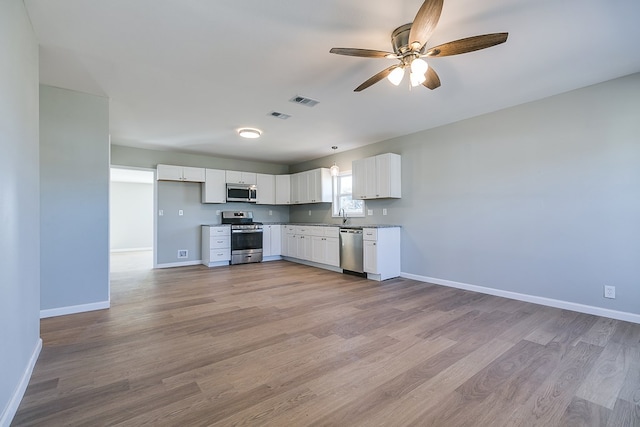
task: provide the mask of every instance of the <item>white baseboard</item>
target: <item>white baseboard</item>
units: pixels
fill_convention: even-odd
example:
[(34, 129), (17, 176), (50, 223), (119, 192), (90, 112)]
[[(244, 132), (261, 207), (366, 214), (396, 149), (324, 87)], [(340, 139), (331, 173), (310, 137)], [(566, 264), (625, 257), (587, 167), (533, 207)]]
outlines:
[(110, 252), (113, 253), (129, 252), (142, 251), (150, 251), (154, 248), (150, 247), (143, 247), (141, 248), (133, 248), (115, 249), (111, 249)]
[(110, 308), (110, 301), (103, 301), (99, 302), (79, 305), (56, 308), (50, 309), (40, 310), (40, 319), (78, 313), (99, 310), (106, 309)]
[(466, 290), (532, 303), (589, 314), (640, 324), (640, 314), (636, 314), (576, 303), (568, 301), (560, 300), (491, 288), (447, 280), (423, 276), (402, 272), (401, 277), (434, 284)]
[(36, 345), (29, 360), (29, 362), (25, 369), (13, 395), (4, 411), (0, 417), (0, 427), (9, 427), (16, 413), (23, 398), (31, 377), (34, 368), (42, 348), (42, 339), (38, 338)]
[(155, 268), (169, 268), (180, 267), (198, 265), (202, 264), (202, 260), (195, 260), (193, 261), (178, 262), (172, 263), (168, 263), (157, 264), (153, 267)]

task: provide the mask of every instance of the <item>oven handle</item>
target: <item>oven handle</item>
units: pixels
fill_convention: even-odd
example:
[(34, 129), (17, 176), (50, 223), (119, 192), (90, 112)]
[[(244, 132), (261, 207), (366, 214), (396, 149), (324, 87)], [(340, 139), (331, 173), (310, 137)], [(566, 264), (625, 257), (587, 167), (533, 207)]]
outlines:
[(231, 230), (232, 233), (263, 233), (263, 230), (261, 229), (255, 229), (251, 230)]

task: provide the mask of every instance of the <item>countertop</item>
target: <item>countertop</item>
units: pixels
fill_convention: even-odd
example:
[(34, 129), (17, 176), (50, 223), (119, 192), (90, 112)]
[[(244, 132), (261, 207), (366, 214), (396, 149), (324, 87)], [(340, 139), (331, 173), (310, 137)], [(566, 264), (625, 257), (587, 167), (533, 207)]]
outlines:
[[(313, 226), (334, 227), (354, 229), (371, 228), (390, 228), (401, 227), (400, 225), (386, 224), (363, 224), (363, 225), (326, 223), (302, 223), (280, 222), (263, 222), (264, 225), (283, 225), (306, 226)], [(227, 224), (221, 224), (202, 224), (202, 226), (214, 226), (229, 225)]]

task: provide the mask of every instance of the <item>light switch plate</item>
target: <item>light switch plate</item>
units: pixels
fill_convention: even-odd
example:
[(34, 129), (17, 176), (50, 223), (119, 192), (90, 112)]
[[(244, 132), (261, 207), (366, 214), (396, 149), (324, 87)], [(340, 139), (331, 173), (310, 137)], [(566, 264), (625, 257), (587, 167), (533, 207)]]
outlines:
[(179, 216), (183, 216), (184, 213), (182, 209), (180, 209), (179, 211), (178, 209), (178, 214)]
[(368, 216), (372, 216), (373, 215), (373, 211), (372, 209), (368, 209), (367, 214)]
[(387, 209), (385, 208), (384, 207), (382, 211), (383, 215), (387, 215)]
[(158, 213), (159, 216), (163, 216), (164, 214), (164, 212), (161, 208)]

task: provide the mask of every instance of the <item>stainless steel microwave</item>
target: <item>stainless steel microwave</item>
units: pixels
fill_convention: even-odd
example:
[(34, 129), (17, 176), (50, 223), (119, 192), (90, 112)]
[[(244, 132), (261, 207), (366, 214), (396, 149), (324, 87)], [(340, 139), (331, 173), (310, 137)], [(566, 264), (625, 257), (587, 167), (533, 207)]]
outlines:
[(229, 202), (240, 202), (257, 203), (257, 189), (256, 185), (232, 184), (227, 184), (227, 191), (226, 200)]

